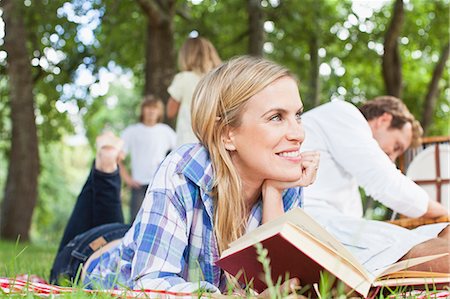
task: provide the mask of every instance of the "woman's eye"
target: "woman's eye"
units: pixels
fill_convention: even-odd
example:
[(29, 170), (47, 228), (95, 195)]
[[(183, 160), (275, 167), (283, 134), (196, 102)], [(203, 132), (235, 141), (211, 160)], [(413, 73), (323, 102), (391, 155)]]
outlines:
[(302, 117), (302, 113), (300, 112), (296, 114), (296, 118), (299, 122), (300, 121)]
[(276, 114), (271, 117), (270, 118), (271, 121), (279, 121), (281, 120), (281, 116), (280, 114)]

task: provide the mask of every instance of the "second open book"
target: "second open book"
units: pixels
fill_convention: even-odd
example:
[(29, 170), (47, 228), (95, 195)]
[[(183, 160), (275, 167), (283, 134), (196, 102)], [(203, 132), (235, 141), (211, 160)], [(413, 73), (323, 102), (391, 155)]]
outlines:
[(255, 244), (260, 242), (268, 251), (273, 281), (276, 282), (278, 277), (285, 278), (287, 273), (291, 279), (295, 277), (299, 278), (303, 286), (319, 282), (321, 271), (327, 271), (356, 291), (366, 297), (372, 287), (381, 286), (388, 286), (450, 284), (450, 274), (444, 273), (409, 271), (404, 269), (447, 255), (443, 254), (411, 259), (402, 261), (380, 270), (375, 273), (369, 273), (344, 246), (301, 209), (296, 208), (276, 219), (263, 225), (232, 243), (228, 249), (224, 251), (217, 263), (222, 269), (235, 276), (243, 283), (247, 283), (252, 280), (254, 289), (261, 291), (266, 288), (262, 266), (257, 260)]

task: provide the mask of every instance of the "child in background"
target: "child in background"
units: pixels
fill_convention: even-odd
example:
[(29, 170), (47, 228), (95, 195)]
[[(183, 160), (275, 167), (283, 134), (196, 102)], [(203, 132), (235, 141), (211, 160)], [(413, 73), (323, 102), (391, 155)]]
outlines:
[(119, 162), (120, 168), (120, 175), (124, 181), (131, 190), (130, 215), (130, 222), (133, 222), (144, 198), (145, 192), (155, 173), (159, 165), (170, 151), (175, 147), (176, 135), (172, 128), (165, 124), (161, 123), (163, 118), (164, 108), (163, 102), (159, 99), (151, 95), (147, 95), (142, 102), (139, 123), (133, 124), (127, 127), (123, 132), (121, 136), (124, 142), (123, 150), (125, 154), (129, 154), (131, 159), (131, 176), (122, 162)]
[(176, 75), (168, 89), (170, 96), (167, 106), (167, 117), (172, 120), (178, 114), (176, 127), (177, 139), (177, 146), (186, 143), (199, 142), (192, 130), (190, 110), (191, 106), (192, 98), (195, 88), (202, 77), (208, 72), (220, 64), (221, 60), (216, 50), (210, 41), (201, 37), (187, 39), (180, 49), (178, 57), (178, 62), (181, 72)]

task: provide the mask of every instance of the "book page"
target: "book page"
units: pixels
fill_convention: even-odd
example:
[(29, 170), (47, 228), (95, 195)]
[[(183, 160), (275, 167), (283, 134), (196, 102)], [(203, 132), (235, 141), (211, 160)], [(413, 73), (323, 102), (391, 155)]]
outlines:
[(421, 286), (428, 285), (431, 290), (437, 285), (442, 284), (448, 285), (450, 281), (450, 277), (423, 277), (417, 278), (419, 277), (407, 278), (395, 278), (382, 280), (378, 280), (373, 283), (373, 287), (382, 286), (386, 287), (409, 286), (415, 286), (413, 285)]
[(340, 242), (310, 216), (306, 213), (300, 208), (296, 208), (286, 213), (287, 220), (313, 237), (318, 241), (330, 248), (343, 257), (345, 257), (353, 266), (357, 268), (364, 273), (367, 277), (373, 277), (345, 247), (341, 242)]
[(403, 271), (395, 272), (382, 277), (381, 280), (383, 279), (402, 278), (422, 278), (426, 277), (431, 278), (438, 278), (448, 277), (450, 280), (450, 273), (429, 272), (423, 271), (411, 271), (405, 270)]
[[(230, 244), (230, 248), (241, 248), (249, 245), (259, 240), (274, 234), (275, 234), (283, 223), (290, 223), (300, 230), (309, 235), (319, 243), (333, 251), (338, 255), (344, 258), (367, 277), (373, 280), (374, 276), (368, 272), (350, 252), (333, 236), (310, 216), (304, 212), (301, 208), (294, 208), (276, 219), (264, 224)], [(228, 250), (224, 251), (225, 256), (228, 252)]]
[(448, 255), (448, 253), (444, 253), (442, 254), (432, 255), (423, 257), (413, 258), (401, 261), (386, 267), (378, 270), (373, 273), (378, 277), (386, 276), (386, 275), (403, 270), (416, 265), (420, 264)]

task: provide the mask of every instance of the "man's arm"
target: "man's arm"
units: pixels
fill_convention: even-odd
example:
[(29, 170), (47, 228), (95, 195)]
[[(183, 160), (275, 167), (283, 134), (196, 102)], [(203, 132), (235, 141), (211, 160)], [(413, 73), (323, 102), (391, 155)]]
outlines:
[(449, 214), (445, 207), (441, 204), (436, 201), (430, 200), (429, 199), (428, 207), (426, 213), (421, 217), (430, 218), (436, 218), (442, 216), (448, 216)]
[(423, 189), (399, 171), (388, 157), (382, 150), (372, 135), (369, 125), (362, 115), (355, 107), (348, 103), (338, 103), (330, 106), (322, 114), (328, 116), (317, 121), (326, 136), (329, 149), (334, 161), (355, 178), (358, 184), (373, 198), (394, 210), (409, 217), (418, 217), (423, 215), (427, 212), (429, 197)]

